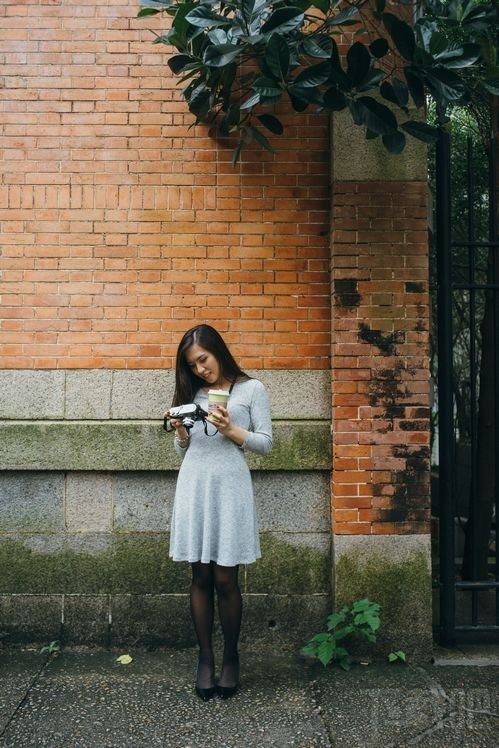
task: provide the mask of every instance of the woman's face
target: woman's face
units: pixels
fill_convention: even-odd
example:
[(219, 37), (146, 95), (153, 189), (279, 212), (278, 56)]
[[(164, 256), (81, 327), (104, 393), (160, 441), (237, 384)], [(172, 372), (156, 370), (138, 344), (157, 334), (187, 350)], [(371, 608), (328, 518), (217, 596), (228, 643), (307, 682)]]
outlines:
[(197, 344), (192, 344), (187, 350), (185, 356), (185, 360), (188, 366), (194, 373), (198, 377), (206, 382), (209, 386), (222, 386), (224, 381), (220, 365), (214, 355), (202, 347)]

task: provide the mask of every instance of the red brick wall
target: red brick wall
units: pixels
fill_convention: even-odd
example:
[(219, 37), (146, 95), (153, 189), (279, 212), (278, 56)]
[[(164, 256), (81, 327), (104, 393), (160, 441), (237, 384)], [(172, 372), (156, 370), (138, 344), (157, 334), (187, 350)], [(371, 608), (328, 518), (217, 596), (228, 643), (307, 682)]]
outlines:
[(285, 137), (278, 140), (279, 156), (250, 150), (235, 170), (231, 164), (232, 144), (214, 143), (200, 127), (190, 129), (192, 121), (166, 63), (168, 51), (152, 44), (151, 28), (164, 29), (164, 20), (137, 20), (137, 0), (29, 0), (3, 0), (0, 9), (0, 60), (3, 84), (0, 90), (0, 227), (2, 238), (0, 261), (0, 368), (170, 368), (180, 333), (200, 320), (210, 322), (223, 331), (245, 367), (278, 368), (329, 368), (330, 330), (328, 152), (328, 122), (315, 116), (305, 130), (306, 117), (289, 116)]
[(428, 267), (426, 184), (414, 182), (341, 182), (334, 185), (332, 225), (333, 261), (333, 339), (332, 352), (333, 448), (333, 524), (335, 534), (415, 533), (429, 531), (429, 458)]
[[(232, 143), (216, 143), (193, 123), (166, 64), (167, 51), (153, 45), (150, 28), (162, 29), (161, 19), (137, 20), (137, 1), (5, 0), (0, 7), (0, 58), (3, 86), (0, 90), (0, 231), (0, 368), (171, 368), (180, 333), (200, 320), (213, 323), (223, 332), (245, 368), (330, 369), (332, 323), (333, 480), (332, 497), (334, 533), (359, 534), (426, 532), (428, 516), (428, 321), (426, 184), (417, 182), (335, 182), (330, 223), (328, 122), (316, 115), (287, 115), (286, 136), (277, 140), (278, 156), (250, 149), (235, 169), (231, 166)], [(332, 254), (333, 295), (331, 312), (330, 260)]]

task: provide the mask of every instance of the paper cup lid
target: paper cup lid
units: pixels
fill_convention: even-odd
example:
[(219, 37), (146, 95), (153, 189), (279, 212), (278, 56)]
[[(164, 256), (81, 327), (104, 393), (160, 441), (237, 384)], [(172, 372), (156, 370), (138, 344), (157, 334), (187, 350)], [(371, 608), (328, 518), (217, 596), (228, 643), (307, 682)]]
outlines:
[(227, 396), (227, 398), (230, 394), (231, 393), (227, 390), (215, 389), (210, 389), (208, 392), (208, 396), (212, 394), (215, 395)]

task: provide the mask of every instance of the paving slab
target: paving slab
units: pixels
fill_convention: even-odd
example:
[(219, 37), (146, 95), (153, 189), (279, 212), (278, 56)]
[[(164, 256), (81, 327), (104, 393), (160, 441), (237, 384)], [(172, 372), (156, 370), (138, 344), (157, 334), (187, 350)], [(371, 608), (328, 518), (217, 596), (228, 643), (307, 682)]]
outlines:
[[(457, 664), (441, 664), (442, 656), (434, 658), (437, 664), (355, 664), (348, 672), (324, 666), (295, 652), (242, 651), (241, 689), (235, 697), (226, 701), (215, 698), (205, 703), (195, 696), (193, 685), (196, 660), (195, 649), (113, 650), (68, 647), (53, 656), (42, 655), (39, 649), (18, 649), (0, 650), (0, 748), (398, 748), (417, 745), (432, 748), (497, 748), (499, 741), (499, 657), (484, 653), (487, 664), (469, 665), (463, 653), (451, 655)], [(119, 664), (117, 656), (127, 653), (133, 658), (128, 665)]]
[[(222, 748), (239, 745), (248, 747), (290, 745), (315, 747), (329, 745), (325, 727), (314, 707), (314, 695), (300, 675), (296, 662), (286, 658), (273, 665), (266, 660), (249, 658), (242, 674), (243, 687), (237, 696), (227, 702), (216, 698), (205, 704), (194, 695), (193, 687), (196, 655), (194, 651), (131, 651), (132, 661), (128, 666), (117, 663), (118, 652), (67, 650), (49, 660), (6, 727), (0, 741), (0, 745), (12, 748), (39, 746), (82, 748), (90, 747), (151, 748), (162, 746), (181, 748)], [(1, 668), (0, 679), (6, 680), (1, 690), (9, 689), (15, 673)], [(14, 697), (10, 702), (11, 709), (15, 704)]]
[(13, 650), (0, 650), (0, 735), (3, 733), (16, 710), (21, 704), (29, 692), (31, 686), (38, 676), (45, 661), (37, 651)]

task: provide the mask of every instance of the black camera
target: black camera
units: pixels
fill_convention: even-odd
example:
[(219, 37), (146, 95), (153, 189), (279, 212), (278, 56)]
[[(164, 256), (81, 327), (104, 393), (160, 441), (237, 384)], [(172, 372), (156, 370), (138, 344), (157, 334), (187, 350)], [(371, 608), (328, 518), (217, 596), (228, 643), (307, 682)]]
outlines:
[(208, 414), (208, 413), (197, 404), (193, 403), (179, 406), (177, 406), (170, 408), (168, 415), (164, 417), (164, 428), (166, 431), (171, 430), (168, 428), (169, 420), (172, 418), (177, 419), (182, 419), (183, 425), (188, 429), (192, 428), (192, 427), (196, 421), (204, 420)]

